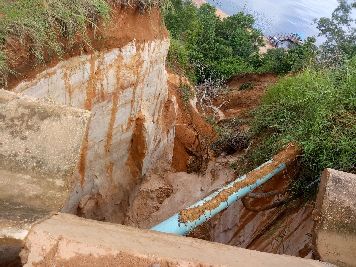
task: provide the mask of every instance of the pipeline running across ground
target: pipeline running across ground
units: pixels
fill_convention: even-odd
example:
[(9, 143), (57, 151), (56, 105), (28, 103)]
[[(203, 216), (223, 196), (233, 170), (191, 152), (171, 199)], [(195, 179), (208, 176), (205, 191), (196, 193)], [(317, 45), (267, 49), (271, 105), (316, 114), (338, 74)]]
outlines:
[(289, 144), (283, 150), (268, 161), (252, 171), (219, 189), (215, 192), (187, 208), (182, 210), (166, 220), (151, 228), (151, 230), (179, 235), (186, 235), (200, 225), (209, 220), (215, 215), (229, 207), (233, 203), (242, 198), (254, 190), (268, 181), (273, 177), (281, 172), (286, 171), (288, 166), (297, 159), (298, 155), (300, 155), (300, 150), (298, 146), (294, 144)]

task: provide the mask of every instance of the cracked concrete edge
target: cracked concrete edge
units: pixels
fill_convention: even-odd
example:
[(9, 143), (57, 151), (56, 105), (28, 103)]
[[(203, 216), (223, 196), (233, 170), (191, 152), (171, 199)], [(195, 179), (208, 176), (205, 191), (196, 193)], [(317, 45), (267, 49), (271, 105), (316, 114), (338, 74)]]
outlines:
[(356, 266), (356, 175), (331, 169), (326, 169), (322, 174), (315, 209), (313, 214), (313, 218), (315, 222), (313, 237), (313, 242), (317, 253), (320, 258), (325, 261), (331, 262), (339, 266)]
[(59, 214), (53, 216), (49, 219), (34, 225), (25, 241), (25, 247), (21, 254), (24, 266), (47, 266), (47, 264), (62, 266), (110, 266), (231, 266), (287, 266), (291, 267), (304, 266), (330, 266), (329, 264), (290, 256), (269, 254), (210, 242), (197, 239), (166, 234), (124, 226), (84, 219), (68, 214)]

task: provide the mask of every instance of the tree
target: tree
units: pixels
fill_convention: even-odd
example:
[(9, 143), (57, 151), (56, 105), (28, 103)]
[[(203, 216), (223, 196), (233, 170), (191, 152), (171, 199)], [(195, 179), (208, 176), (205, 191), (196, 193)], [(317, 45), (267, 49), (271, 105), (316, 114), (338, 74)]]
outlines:
[(331, 18), (326, 18), (324, 17), (317, 20), (317, 27), (320, 32), (319, 36), (325, 37), (325, 41), (321, 47), (321, 57), (322, 62), (328, 66), (331, 65), (338, 65), (345, 59), (349, 59), (356, 55), (356, 29), (355, 25), (356, 21), (352, 16), (352, 10), (356, 7), (356, 3), (351, 4), (344, 0), (339, 0), (339, 4), (337, 8), (333, 11)]

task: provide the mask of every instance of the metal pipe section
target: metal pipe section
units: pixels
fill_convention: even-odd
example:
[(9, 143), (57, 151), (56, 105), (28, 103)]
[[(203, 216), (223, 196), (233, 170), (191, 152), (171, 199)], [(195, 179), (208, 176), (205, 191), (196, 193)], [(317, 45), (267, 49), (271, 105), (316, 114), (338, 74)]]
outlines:
[[(245, 175), (242, 176), (203, 199), (176, 214), (150, 229), (151, 230), (179, 235), (186, 235), (200, 225), (209, 220), (214, 216), (228, 207), (232, 204), (269, 180), (275, 175), (280, 173), (287, 168), (287, 165), (291, 159), (295, 159), (297, 154), (298, 149), (293, 145), (289, 145), (286, 151), (292, 147), (292, 153), (289, 152), (285, 153), (285, 151), (280, 153), (271, 160)], [(285, 156), (284, 163), (283, 160), (283, 156)]]

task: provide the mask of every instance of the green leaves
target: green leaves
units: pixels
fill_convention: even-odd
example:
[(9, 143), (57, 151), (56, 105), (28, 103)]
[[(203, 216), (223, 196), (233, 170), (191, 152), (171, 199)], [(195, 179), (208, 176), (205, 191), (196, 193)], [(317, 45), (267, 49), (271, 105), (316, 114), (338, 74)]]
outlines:
[(254, 153), (265, 156), (257, 158), (262, 161), (276, 153), (281, 146), (291, 141), (296, 141), (302, 145), (304, 152), (302, 163), (303, 178), (310, 181), (318, 177), (323, 169), (328, 167), (346, 171), (356, 171), (356, 107), (355, 103), (356, 89), (355, 85), (356, 57), (341, 69), (337, 70), (316, 70), (308, 69), (297, 75), (283, 78), (275, 85), (270, 88), (264, 98), (261, 106), (256, 112), (254, 124), (254, 134), (264, 135), (263, 143)]
[[(169, 55), (176, 55), (169, 57), (169, 65), (173, 65), (177, 67), (180, 73), (183, 68), (186, 75), (192, 77), (191, 73), (193, 72), (197, 82), (202, 83), (207, 80), (221, 81), (230, 78), (231, 76), (255, 71), (249, 61), (258, 53), (258, 47), (261, 37), (261, 33), (253, 28), (254, 20), (252, 16), (241, 13), (229, 17), (222, 20), (217, 17), (215, 8), (207, 4), (202, 5), (200, 8), (195, 7), (191, 1), (172, 0), (173, 8), (166, 11), (165, 16), (166, 25), (173, 39)], [(189, 63), (187, 64), (178, 53), (185, 55), (184, 60), (188, 57)], [(177, 50), (179, 42), (180, 52)], [(174, 60), (177, 62), (170, 62)]]

